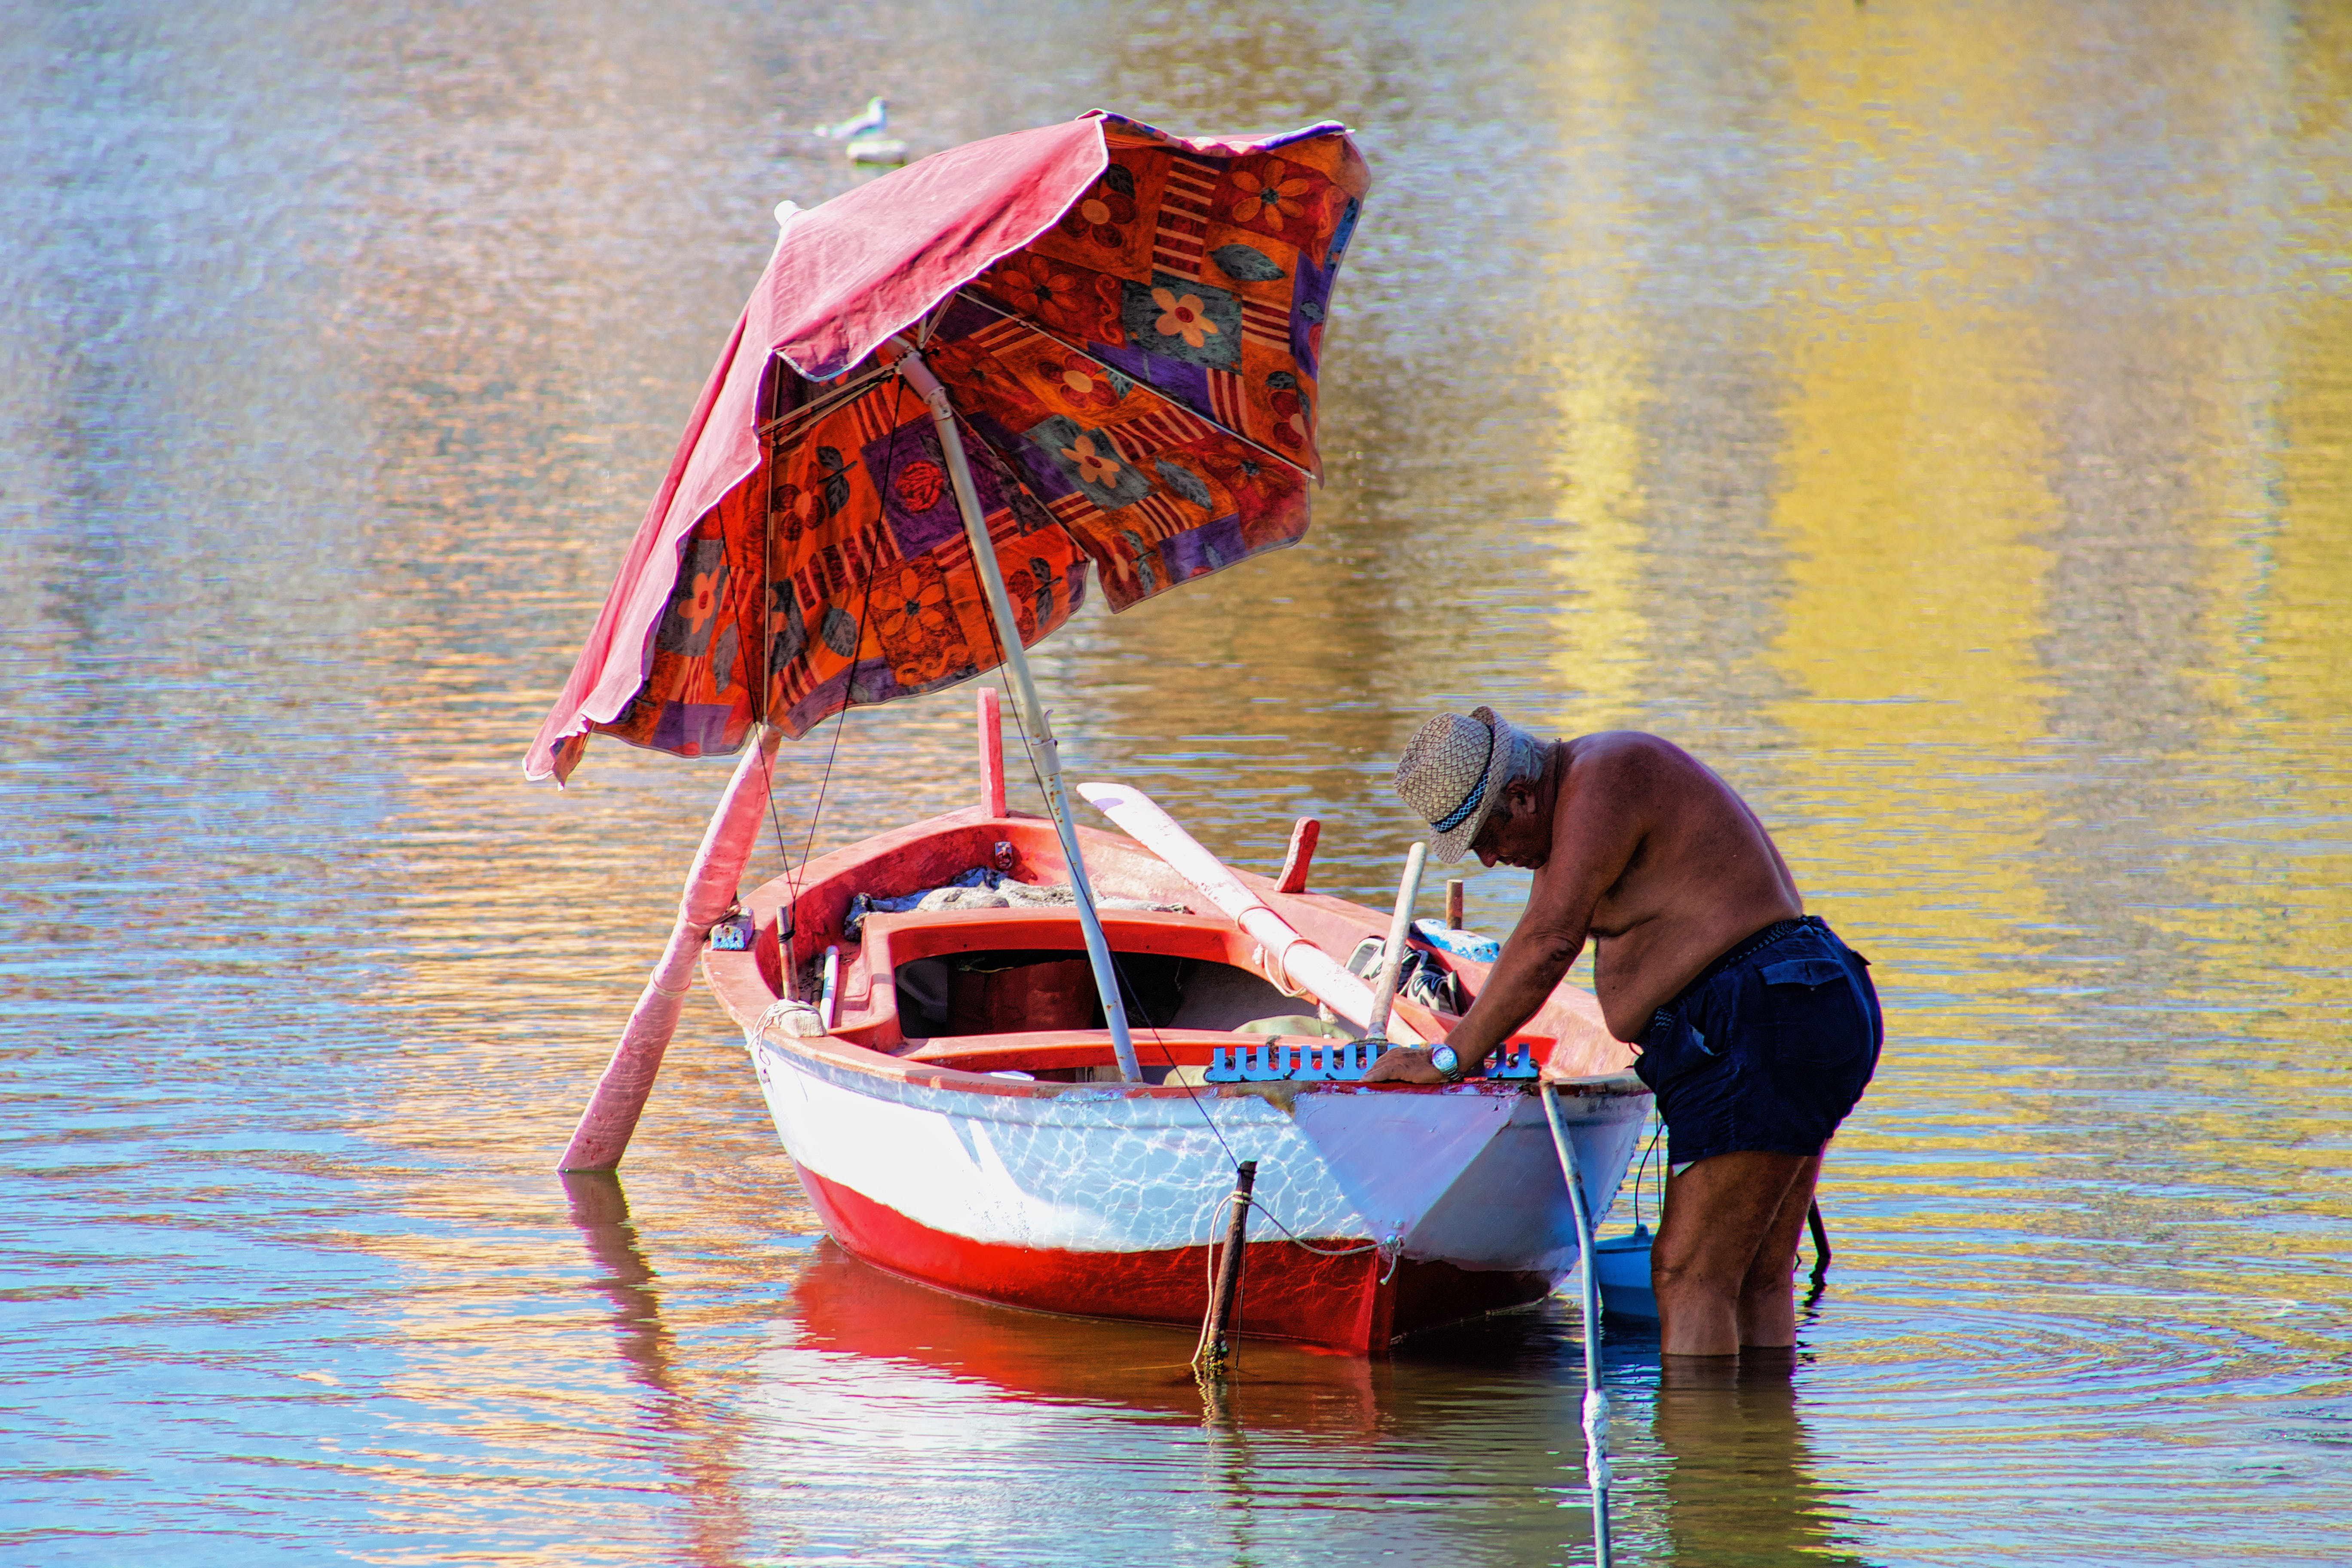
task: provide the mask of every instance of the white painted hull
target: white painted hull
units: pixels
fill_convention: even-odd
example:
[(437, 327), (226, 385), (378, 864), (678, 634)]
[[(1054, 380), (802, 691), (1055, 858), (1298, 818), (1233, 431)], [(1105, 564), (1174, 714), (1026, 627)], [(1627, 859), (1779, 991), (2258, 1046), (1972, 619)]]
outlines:
[[(1221, 1205), (1233, 1189), (1236, 1161), (1258, 1162), (1252, 1237), (1262, 1247), (1309, 1241), (1319, 1250), (1360, 1249), (1392, 1275), (1401, 1264), (1515, 1279), (1518, 1295), (1540, 1295), (1578, 1264), (1574, 1221), (1540, 1101), (1532, 1084), (1476, 1082), (1444, 1089), (1370, 1089), (1346, 1084), (1269, 1086), (1276, 1094), (1075, 1085), (1041, 1096), (881, 1075), (755, 1035), (750, 1047), (782, 1141), (822, 1208), (859, 1210), (827, 1216), (837, 1237), (871, 1261), (969, 1293), (1041, 1305), (1034, 1289), (997, 1289), (999, 1282), (1031, 1271), (1010, 1253), (1037, 1253), (1070, 1261), (1055, 1271), (1057, 1310), (1197, 1321), (1197, 1307), (1132, 1312), (1094, 1299), (1077, 1275), (1092, 1255), (1113, 1289), (1138, 1283), (1134, 1259), (1160, 1258), (1181, 1282), (1202, 1275), (1194, 1257), (1222, 1236)], [(1647, 1094), (1614, 1084), (1564, 1089), (1560, 1105), (1577, 1162), (1604, 1215), (1626, 1175), (1651, 1101)], [(1475, 1312), (1490, 1291), (1462, 1291)]]

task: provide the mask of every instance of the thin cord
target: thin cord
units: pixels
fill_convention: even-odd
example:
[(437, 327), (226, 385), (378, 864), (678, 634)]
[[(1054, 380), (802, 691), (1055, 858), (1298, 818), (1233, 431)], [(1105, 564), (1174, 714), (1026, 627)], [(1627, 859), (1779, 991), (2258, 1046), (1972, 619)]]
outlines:
[[(767, 473), (761, 576), (769, 601), (761, 605), (761, 689), (758, 694), (757, 715), (763, 731), (772, 721), (772, 695), (779, 684), (773, 664), (774, 645), (772, 622), (775, 590), (774, 500), (777, 483), (776, 465), (779, 443), (772, 432), (766, 441)], [(789, 996), (797, 989), (796, 938), (798, 891), (794, 886), (791, 903), (779, 913), (779, 934), (784, 994)], [(768, 806), (781, 866), (789, 873), (792, 862), (776, 798), (774, 756), (771, 752), (763, 764)], [(783, 591), (793, 592), (788, 578)], [(766, 745), (764, 732), (757, 743)]]
[[(1202, 1118), (1225, 1154), (1230, 1167), (1238, 1174), (1240, 1161), (1213, 1116), (1190, 1082), (1179, 1082), (1188, 1099)], [(1050, 805), (1051, 797), (1044, 783), (1025, 726), (1019, 701), (1007, 704), (1012, 708), (1024, 756), (1041, 795)], [(1145, 1015), (1146, 1033), (1166, 1065), (1172, 1069), (1178, 1067), (1154, 1023)], [(1134, 994), (1139, 1003), (1140, 994), (1119, 963), (1119, 956), (1114, 949), (1109, 953), (1116, 981), (1123, 992)], [(999, 667), (1007, 661), (1003, 632), (987, 616), (990, 635)]]
[[(793, 908), (796, 910), (807, 866), (813, 853), (814, 839), (820, 822), (846, 717), (853, 701), (858, 661), (856, 653), (862, 646), (864, 628), (870, 615), (871, 599), (876, 572), (869, 557), (859, 613), (854, 626), (853, 647), (845, 679), (842, 708), (837, 710), (834, 733), (816, 799), (811, 813), (798, 868), (793, 867), (786, 856), (785, 875), (792, 891)], [(904, 423), (893, 428), (880, 494), (887, 495), (895, 477), (900, 434), (908, 426)], [(777, 817), (780, 854), (784, 851), (773, 789), (773, 768), (768, 773), (772, 817)], [(888, 384), (895, 388), (904, 384), (894, 379)], [(788, 949), (787, 962), (793, 961)]]
[[(1290, 1240), (1291, 1244), (1318, 1256), (1342, 1257), (1380, 1249), (1385, 1243), (1370, 1241), (1341, 1248), (1320, 1248), (1301, 1238), (1262, 1202), (1254, 1197), (1253, 1206)], [(1241, 1163), (1207, 1106), (1191, 1081), (1179, 1081), (1179, 1086), (1217, 1142), (1236, 1174)], [(1024, 754), (1042, 795), (1046, 793), (1022, 717), (1018, 701), (1011, 703)], [(1145, 1032), (1165, 1064), (1172, 1069), (1179, 1065), (1147, 1014)], [(1114, 973), (1123, 991), (1140, 995), (1119, 963), (1119, 956), (1115, 950), (1110, 953)], [(1004, 661), (1003, 638), (991, 617), (989, 625), (1000, 665)], [(1221, 1244), (1212, 1241), (1212, 1251)]]
[(1656, 1152), (1658, 1142), (1664, 1132), (1664, 1124), (1662, 1119), (1657, 1128), (1654, 1132), (1636, 1167), (1633, 1207), (1636, 1228), (1640, 1226), (1640, 1204), (1643, 1174)]
[[(1253, 1206), (1296, 1247), (1317, 1256), (1345, 1257), (1382, 1248), (1384, 1242), (1369, 1241), (1339, 1248), (1318, 1247), (1302, 1238), (1254, 1195)], [(1230, 1166), (1238, 1173), (1241, 1162), (1205, 1102), (1189, 1080), (1178, 1084), (1223, 1152)], [(1018, 700), (1006, 704), (1012, 709), (1024, 756), (1041, 795), (1050, 804), (1051, 796), (1045, 784)], [(1165, 1064), (1172, 1069), (1178, 1067), (1157, 1026), (1146, 1013), (1144, 1032)], [(999, 668), (1007, 662), (1004, 631), (989, 616), (985, 619)], [(1140, 990), (1132, 984), (1115, 950), (1110, 954), (1115, 979), (1123, 992), (1141, 1000)], [(1213, 1238), (1208, 1248), (1212, 1261), (1222, 1243)], [(1230, 1194), (1220, 1200), (1219, 1212), (1231, 1203)], [(1202, 1344), (1206, 1345), (1207, 1322), (1204, 1318)], [(984, 542), (992, 549), (992, 537)], [(1213, 1294), (1213, 1272), (1210, 1288)]]

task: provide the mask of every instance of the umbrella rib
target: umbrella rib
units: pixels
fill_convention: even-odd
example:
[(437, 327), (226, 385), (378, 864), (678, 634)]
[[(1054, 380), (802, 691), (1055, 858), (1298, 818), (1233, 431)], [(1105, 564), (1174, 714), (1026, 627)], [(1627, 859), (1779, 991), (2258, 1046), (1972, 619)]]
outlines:
[[(1089, 352), (1084, 345), (1065, 340), (1033, 320), (1001, 307), (967, 289), (958, 290), (950, 299), (966, 300), (1060, 347), (1085, 357), (1090, 363), (1110, 372), (1116, 369)], [(1315, 472), (1237, 429), (1197, 410), (1188, 409), (1189, 414), (1284, 465), (1311, 482), (1321, 483)], [(1155, 395), (1171, 403), (1177, 400), (1150, 383), (1138, 379), (1138, 384), (1150, 388)]]
[(870, 393), (895, 377), (895, 366), (878, 366), (862, 378), (835, 388), (824, 395), (786, 412), (760, 427), (759, 434), (769, 440), (781, 439), (788, 434), (790, 426), (813, 421), (820, 416), (830, 413)]
[[(782, 414), (760, 427), (759, 434), (771, 441), (783, 437), (791, 426), (809, 422), (866, 395), (896, 374), (896, 365), (877, 365), (858, 380), (842, 384), (824, 395)], [(928, 346), (930, 336), (956, 297), (951, 294), (920, 321), (916, 342), (918, 348)]]

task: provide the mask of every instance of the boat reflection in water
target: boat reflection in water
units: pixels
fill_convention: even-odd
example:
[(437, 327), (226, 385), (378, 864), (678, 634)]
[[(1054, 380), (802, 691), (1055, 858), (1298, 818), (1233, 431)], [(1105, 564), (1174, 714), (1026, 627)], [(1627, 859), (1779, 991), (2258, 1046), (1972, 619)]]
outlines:
[(919, 1285), (862, 1262), (831, 1243), (820, 1245), (793, 1290), (803, 1346), (924, 1368), (1030, 1400), (1088, 1403), (1193, 1422), (1208, 1416), (1230, 1426), (1370, 1442), (1378, 1433), (1374, 1363), (1364, 1358), (1255, 1339), (1238, 1342), (1239, 1372), (1222, 1399), (1210, 1404), (1190, 1365), (1195, 1344), (1190, 1333), (1163, 1326), (1069, 1318), (992, 1306)]
[[(1114, 1490), (1139, 1468), (1156, 1472), (1161, 1529), (1219, 1538), (1227, 1552), (1267, 1548), (1279, 1539), (1344, 1528), (1350, 1560), (1392, 1552), (1400, 1561), (1548, 1561), (1590, 1548), (1582, 1513), (1578, 1324), (1562, 1300), (1406, 1341), (1391, 1359), (1373, 1361), (1254, 1341), (1242, 1346), (1239, 1373), (1223, 1391), (1206, 1394), (1190, 1373), (1191, 1336), (1167, 1328), (1062, 1319), (966, 1300), (898, 1279), (822, 1243), (793, 1291), (800, 1332), (769, 1358), (757, 1428), (789, 1449), (798, 1474), (846, 1468), (857, 1478), (913, 1468), (920, 1496), (953, 1513), (984, 1494), (1001, 1522), (1020, 1532), (1022, 1512), (1058, 1514), (1074, 1469), (1096, 1472), (1087, 1489)], [(1814, 1469), (1790, 1364), (1662, 1373), (1654, 1331), (1611, 1321), (1607, 1344), (1622, 1482), (1615, 1496), (1621, 1549), (1631, 1557), (1714, 1564), (1853, 1562), (1834, 1550), (1843, 1524)], [(1175, 1467), (1198, 1478), (1171, 1486)]]
[[(828, 1240), (791, 1255), (797, 1279), (779, 1279), (767, 1346), (727, 1381), (697, 1383), (664, 1311), (658, 1275), (616, 1177), (572, 1175), (565, 1186), (626, 1377), (646, 1393), (631, 1443), (654, 1451), (692, 1508), (688, 1547), (698, 1563), (874, 1558), (914, 1564), (979, 1560), (1220, 1562), (1305, 1555), (1344, 1536), (1346, 1560), (1567, 1562), (1590, 1550), (1581, 1492), (1580, 1329), (1562, 1299), (1405, 1340), (1390, 1358), (1370, 1359), (1254, 1339), (1239, 1343), (1236, 1376), (1207, 1394), (1189, 1369), (1194, 1339), (1183, 1329), (1033, 1313), (949, 1295), (861, 1262)], [(1606, 1330), (1607, 1377), (1616, 1411), (1616, 1534), (1622, 1560), (1742, 1565), (1854, 1563), (1837, 1493), (1818, 1480), (1798, 1396), (1801, 1365), (1661, 1366), (1654, 1327), (1612, 1317)]]

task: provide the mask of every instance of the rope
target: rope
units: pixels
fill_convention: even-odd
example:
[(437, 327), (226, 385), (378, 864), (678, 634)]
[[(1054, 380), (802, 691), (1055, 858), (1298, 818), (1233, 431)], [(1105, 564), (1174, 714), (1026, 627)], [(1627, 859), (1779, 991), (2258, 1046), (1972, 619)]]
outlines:
[(1633, 1212), (1636, 1228), (1640, 1227), (1640, 1205), (1643, 1179), (1652, 1157), (1655, 1155), (1660, 1139), (1664, 1137), (1665, 1130), (1663, 1118), (1648, 1142), (1635, 1171), (1635, 1184), (1633, 1198)]
[[(1192, 1363), (1197, 1368), (1207, 1352), (1215, 1309), (1217, 1258), (1223, 1245), (1220, 1222), (1233, 1202), (1233, 1194), (1227, 1193), (1221, 1197), (1212, 1215), (1211, 1230), (1212, 1239), (1204, 1250), (1205, 1281), (1204, 1313)], [(1246, 1274), (1237, 1282), (1235, 1313), (1238, 1318), (1242, 1296), (1246, 1287)]]
[(1298, 945), (1314, 946), (1310, 940), (1302, 935), (1294, 935), (1292, 939), (1283, 943), (1278, 953), (1269, 958), (1264, 944), (1256, 945), (1254, 950), (1261, 973), (1279, 993), (1287, 997), (1297, 998), (1307, 996), (1310, 993), (1304, 987), (1293, 988), (1287, 978), (1287, 961), (1289, 952)]

